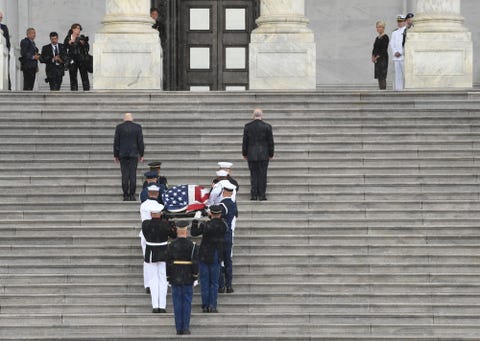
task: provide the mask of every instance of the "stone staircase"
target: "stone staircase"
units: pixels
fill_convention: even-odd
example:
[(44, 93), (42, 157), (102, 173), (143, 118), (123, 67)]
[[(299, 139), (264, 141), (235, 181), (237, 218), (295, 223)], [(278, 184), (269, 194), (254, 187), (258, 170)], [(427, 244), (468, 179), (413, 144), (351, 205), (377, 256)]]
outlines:
[[(219, 296), (219, 314), (201, 314), (199, 288), (195, 292), (190, 339), (205, 340), (480, 340), (480, 92), (432, 92), (322, 91), (308, 93), (177, 93), (123, 92), (0, 94), (0, 340), (170, 340), (176, 338), (170, 296), (166, 315), (152, 314), (148, 295), (143, 293), (138, 208), (139, 203), (122, 202), (118, 166), (114, 164), (112, 154), (113, 133), (124, 112), (131, 111), (144, 128), (147, 161), (161, 159), (170, 184), (195, 183), (208, 186), (219, 159), (235, 162), (234, 175), (241, 185), (238, 200), (240, 212), (234, 254), (234, 293)], [(276, 155), (269, 168), (268, 202), (249, 202), (249, 172), (241, 156), (242, 129), (254, 107), (263, 107), (267, 121), (275, 127)], [(140, 165), (139, 175), (147, 168)]]

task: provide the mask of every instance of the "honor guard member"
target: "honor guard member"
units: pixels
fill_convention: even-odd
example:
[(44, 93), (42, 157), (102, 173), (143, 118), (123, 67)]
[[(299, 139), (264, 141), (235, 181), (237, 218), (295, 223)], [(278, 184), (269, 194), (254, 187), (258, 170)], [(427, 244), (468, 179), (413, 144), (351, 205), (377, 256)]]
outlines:
[(219, 167), (218, 171), (222, 170), (226, 172), (227, 172), (227, 176), (223, 179), (218, 179), (221, 180), (227, 180), (234, 185), (235, 185), (237, 193), (239, 189), (239, 185), (238, 183), (231, 175), (232, 171), (233, 163), (229, 162), (218, 162)]
[(166, 277), (166, 252), (169, 237), (176, 238), (176, 231), (172, 223), (166, 220), (161, 220), (162, 212), (159, 208), (150, 208), (151, 219), (143, 221), (142, 226), (142, 232), (146, 242), (146, 247), (144, 255), (144, 259), (149, 281), (148, 286), (151, 292), (152, 313), (166, 313), (166, 300), (168, 285)]
[(149, 171), (145, 173), (144, 174), (144, 175), (146, 179), (147, 186), (143, 189), (140, 195), (140, 200), (142, 203), (148, 199), (148, 187), (151, 185), (155, 185), (159, 187), (159, 194), (157, 198), (157, 200), (160, 204), (164, 205), (162, 198), (162, 194), (166, 191), (166, 187), (162, 184), (158, 185), (158, 176), (156, 172)]
[(224, 250), (223, 259), (224, 265), (221, 270), (219, 284), (219, 292), (222, 293), (226, 292), (230, 294), (234, 292), (232, 284), (233, 274), (233, 264), (232, 260), (233, 242), (233, 233), (235, 228), (234, 223), (235, 218), (238, 217), (238, 212), (236, 204), (231, 197), (234, 191), (235, 186), (229, 183), (224, 186), (223, 196), (224, 198), (219, 206), (222, 210), (221, 216), (225, 221), (227, 225), (227, 230), (224, 236)]
[[(146, 220), (151, 220), (151, 213), (152, 209), (162, 211), (164, 207), (163, 205), (159, 204), (157, 200), (159, 192), (159, 187), (155, 185), (150, 185), (148, 188), (148, 199), (140, 205), (140, 214), (142, 223)], [(148, 265), (144, 262), (143, 268), (144, 276), (144, 285), (146, 293), (150, 293), (150, 289), (148, 285), (149, 284), (149, 280)], [(142, 254), (145, 255), (146, 249), (146, 241), (143, 234), (143, 230), (140, 230), (139, 236), (141, 240)]]
[(404, 41), (405, 21), (405, 16), (401, 15), (397, 15), (397, 22), (398, 28), (392, 32), (390, 43), (390, 47), (392, 51), (393, 58), (395, 70), (395, 74), (394, 85), (393, 90), (400, 91), (404, 89), (404, 49), (403, 45)]
[(408, 31), (408, 30), (414, 26), (413, 22), (414, 14), (412, 13), (408, 13), (405, 17), (405, 29), (403, 35), (403, 40), (402, 45), (404, 48), (406, 40)]
[[(164, 185), (166, 189), (168, 186), (167, 178), (163, 176), (162, 177), (160, 173), (161, 169), (161, 164), (163, 164), (159, 161), (154, 161), (156, 162), (152, 162), (148, 163), (149, 168), (150, 166), (150, 171), (156, 173), (158, 177), (157, 181), (157, 185)], [(143, 185), (144, 189), (147, 185), (147, 181), (144, 181)]]
[(227, 226), (225, 222), (221, 217), (222, 211), (221, 207), (217, 205), (212, 205), (209, 213), (211, 220), (200, 223), (195, 218), (192, 222), (191, 235), (196, 236), (202, 235), (202, 239), (199, 252), (199, 263), (200, 281), (202, 301), (202, 311), (205, 313), (217, 313), (217, 299), (219, 286), (220, 268), (220, 264), (223, 260), (224, 237), (227, 230)]
[(190, 335), (190, 320), (193, 291), (194, 282), (198, 280), (198, 252), (195, 243), (187, 239), (188, 233), (188, 222), (181, 221), (177, 223), (177, 238), (168, 245), (167, 252), (167, 280), (172, 287), (172, 296), (174, 308), (175, 322), (177, 335)]
[[(218, 205), (223, 199), (222, 193), (225, 185), (231, 184), (229, 180), (226, 181), (228, 173), (223, 170), (216, 171), (217, 177), (212, 182), (212, 188), (207, 202), (207, 206)], [(235, 186), (233, 193), (231, 197), (234, 202), (236, 201), (236, 191)]]

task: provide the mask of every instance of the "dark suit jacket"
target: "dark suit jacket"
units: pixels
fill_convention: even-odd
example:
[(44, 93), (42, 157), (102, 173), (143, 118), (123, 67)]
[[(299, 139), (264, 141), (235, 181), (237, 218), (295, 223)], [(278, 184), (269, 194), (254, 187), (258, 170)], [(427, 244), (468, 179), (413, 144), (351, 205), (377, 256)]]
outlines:
[(6, 40), (6, 45), (8, 49), (9, 51), (11, 46), (10, 42), (10, 38), (9, 31), (7, 26), (3, 24), (0, 24), (0, 28), (3, 32), (3, 34)]
[(20, 60), (21, 62), (22, 70), (31, 69), (36, 69), (38, 65), (38, 64), (37, 60), (34, 60), (33, 57), (36, 54), (38, 54), (38, 49), (34, 43), (29, 38), (25, 38), (21, 41), (20, 45), (21, 49), (21, 56)]
[(248, 161), (263, 161), (273, 157), (274, 155), (274, 140), (271, 125), (261, 120), (254, 120), (245, 125), (244, 129), (242, 149), (242, 153), (244, 157), (247, 157)]
[(116, 126), (113, 151), (114, 151), (114, 157), (118, 158), (127, 157), (143, 157), (144, 153), (144, 145), (142, 129), (141, 125), (128, 121), (126, 121)]
[[(42, 50), (40, 58), (40, 62), (46, 64), (46, 72), (47, 78), (53, 78), (57, 76), (57, 69), (60, 70), (61, 75), (65, 74), (64, 73), (64, 64), (60, 62), (60, 65), (56, 65), (56, 62), (53, 61), (54, 54), (52, 45), (49, 44), (42, 47)], [(63, 62), (66, 56), (66, 51), (63, 44), (58, 43), (59, 54)]]

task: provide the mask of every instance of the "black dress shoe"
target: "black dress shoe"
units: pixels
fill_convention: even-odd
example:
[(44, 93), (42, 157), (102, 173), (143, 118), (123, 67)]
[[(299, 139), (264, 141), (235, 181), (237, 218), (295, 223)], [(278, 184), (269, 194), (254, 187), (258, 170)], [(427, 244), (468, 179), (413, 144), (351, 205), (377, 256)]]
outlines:
[(218, 313), (218, 312), (217, 308), (214, 308), (210, 307), (209, 310), (210, 313)]
[(263, 197), (261, 197), (260, 196), (259, 201), (267, 201), (267, 199), (264, 195)]
[(219, 293), (225, 293), (225, 287), (219, 287), (218, 292)]
[(202, 312), (204, 313), (208, 313), (209, 312), (209, 308), (207, 307), (202, 307)]
[(136, 196), (134, 195), (130, 195), (129, 200), (130, 201), (136, 201)]
[(183, 331), (177, 331), (177, 335), (183, 335)]
[(250, 200), (252, 201), (256, 201), (257, 200), (257, 196), (251, 196)]
[(161, 311), (162, 310), (158, 308), (154, 308), (152, 311), (152, 313), (160, 313)]
[(159, 311), (157, 312), (162, 313), (166, 313), (167, 312), (166, 309), (163, 309), (162, 308), (158, 309)]
[(183, 330), (182, 333), (184, 335), (191, 335), (191, 334), (190, 330)]
[(151, 291), (149, 287), (146, 287), (145, 290), (146, 295), (147, 294), (151, 294)]
[(233, 293), (234, 291), (233, 287), (227, 287), (226, 292), (229, 293)]
[(129, 201), (129, 197), (128, 196), (124, 196), (123, 199), (123, 201)]

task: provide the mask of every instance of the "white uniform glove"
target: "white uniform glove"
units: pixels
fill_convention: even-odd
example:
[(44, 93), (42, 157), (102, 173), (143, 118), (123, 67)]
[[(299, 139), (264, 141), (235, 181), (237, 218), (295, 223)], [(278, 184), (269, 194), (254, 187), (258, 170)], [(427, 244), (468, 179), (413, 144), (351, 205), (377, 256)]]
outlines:
[(201, 211), (197, 211), (194, 216), (194, 219), (198, 220), (199, 219), (200, 219), (202, 215)]
[(196, 287), (198, 284), (198, 280), (196, 280), (193, 282), (193, 286)]

